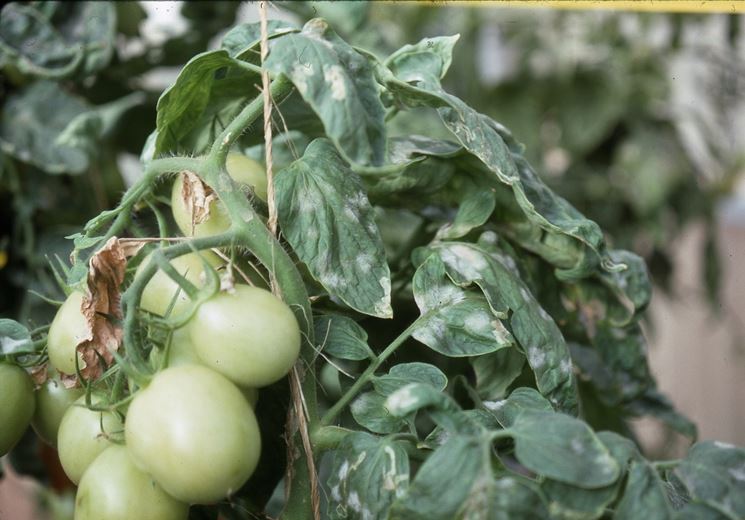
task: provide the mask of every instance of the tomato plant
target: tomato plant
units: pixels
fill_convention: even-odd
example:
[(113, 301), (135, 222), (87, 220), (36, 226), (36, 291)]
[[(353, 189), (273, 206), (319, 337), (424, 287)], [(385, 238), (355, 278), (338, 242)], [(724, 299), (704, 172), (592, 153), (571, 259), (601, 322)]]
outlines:
[[(652, 293), (645, 263), (637, 254), (611, 247), (602, 229), (548, 186), (533, 168), (529, 151), (503, 124), (448, 91), (444, 84), (459, 36), (428, 37), (387, 52), (348, 43), (331, 25), (353, 33), (367, 4), (343, 3), (301, 25), (277, 21), (237, 24), (220, 37), (218, 50), (193, 49), (173, 62), (184, 66), (154, 106), (153, 131), (137, 150), (141, 166), (116, 206), (94, 215), (72, 239), (71, 265), (57, 260), (54, 275), (67, 297), (49, 326), (0, 320), (0, 356), (18, 379), (42, 373), (47, 362), (82, 396), (62, 416), (57, 442), (62, 466), (78, 488), (77, 517), (184, 518), (187, 503), (194, 518), (370, 519), (535, 518), (743, 518), (745, 449), (696, 439), (696, 428), (658, 390), (648, 365), (641, 322)], [(75, 58), (58, 71), (58, 60), (27, 63), (20, 53), (5, 55), (31, 85), (4, 107), (3, 119), (20, 124), (64, 98), (60, 84), (41, 80), (102, 71), (114, 44), (86, 31), (110, 14), (111, 4), (100, 2), (99, 11), (70, 14), (57, 4), (4, 6), (0, 29), (27, 43), (30, 24), (38, 24), (47, 48), (55, 48), (59, 14), (88, 39), (67, 49)], [(93, 108), (83, 105), (36, 129), (55, 145), (40, 151), (37, 167), (56, 173), (84, 170), (96, 162), (96, 147), (132, 101), (126, 97)], [(689, 452), (679, 460), (652, 461), (635, 442), (630, 420), (651, 415), (691, 441)], [(10, 413), (10, 447), (29, 423), (11, 401), (0, 413)], [(186, 3), (210, 29), (223, 3)], [(2, 146), (21, 162), (25, 140)]]
[(0, 362), (0, 422), (3, 426), (0, 432), (0, 455), (4, 455), (17, 443), (29, 424), (34, 412), (35, 404), (33, 394), (33, 384), (27, 373), (20, 367), (6, 363)]
[(134, 464), (126, 448), (122, 446), (111, 446), (102, 452), (93, 462), (85, 473), (78, 488), (75, 503), (75, 520), (98, 520), (102, 519), (123, 520), (136, 518), (154, 520), (185, 520), (188, 516), (188, 505), (179, 502), (163, 491), (157, 483), (148, 475), (139, 470)]
[(259, 429), (252, 409), (240, 391), (221, 375), (199, 365), (187, 365), (167, 369), (157, 374), (150, 384), (137, 395), (130, 405), (125, 426), (126, 442), (135, 464), (154, 478), (173, 497), (187, 503), (212, 503), (222, 499), (239, 489), (253, 472), (258, 461), (261, 443)]

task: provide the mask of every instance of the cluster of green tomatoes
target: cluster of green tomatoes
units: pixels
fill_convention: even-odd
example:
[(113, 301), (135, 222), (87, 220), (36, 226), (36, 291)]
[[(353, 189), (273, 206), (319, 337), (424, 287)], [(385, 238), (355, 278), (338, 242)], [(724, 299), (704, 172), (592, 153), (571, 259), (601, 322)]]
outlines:
[[(40, 438), (57, 449), (62, 467), (71, 481), (77, 485), (75, 520), (126, 519), (186, 519), (190, 504), (213, 504), (236, 492), (255, 471), (261, 452), (261, 437), (254, 411), (259, 389), (285, 377), (298, 358), (301, 340), (298, 323), (287, 305), (265, 288), (237, 283), (228, 291), (219, 291), (194, 309), (189, 298), (165, 272), (158, 270), (143, 291), (139, 307), (152, 315), (173, 317), (192, 309), (186, 325), (172, 331), (167, 348), (151, 350), (152, 365), (162, 367), (120, 407), (108, 406), (106, 393), (65, 385), (59, 374), (75, 375), (83, 362), (76, 348), (87, 331), (82, 292), (72, 292), (59, 309), (49, 329), (46, 344), (49, 378), (36, 389), (25, 368), (9, 362), (0, 363), (0, 456), (11, 450), (31, 423)], [(230, 223), (220, 201), (213, 201), (209, 219), (195, 226), (181, 196), (181, 179), (174, 182), (172, 204), (175, 221), (186, 235), (202, 236), (226, 230)], [(221, 267), (222, 259), (207, 250), (174, 258), (171, 263), (179, 273), (196, 286), (205, 283), (205, 269)], [(243, 155), (229, 154), (226, 169), (236, 181), (250, 184), (258, 197), (266, 198), (266, 179), (261, 165)], [(135, 277), (150, 259), (144, 258)]]

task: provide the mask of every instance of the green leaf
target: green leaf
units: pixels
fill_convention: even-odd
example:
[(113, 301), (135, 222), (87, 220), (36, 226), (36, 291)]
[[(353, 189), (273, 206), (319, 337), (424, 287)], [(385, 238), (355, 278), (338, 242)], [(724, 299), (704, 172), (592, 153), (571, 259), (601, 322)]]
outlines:
[(410, 383), (420, 382), (428, 384), (436, 389), (441, 391), (445, 389), (448, 382), (447, 378), (443, 372), (435, 366), (427, 363), (416, 362), (395, 365), (390, 369), (388, 374), (382, 376), (378, 376), (373, 379), (373, 383), (376, 391), (383, 396), (387, 396)]
[(487, 436), (453, 435), (435, 451), (420, 468), (406, 495), (395, 502), (390, 515), (390, 520), (427, 520), (478, 519), (485, 518), (497, 520), (529, 519), (536, 520), (549, 518), (541, 497), (530, 481), (514, 476), (495, 477), (492, 470), (490, 441)]
[(374, 213), (358, 176), (350, 170), (328, 141), (319, 138), (310, 144), (302, 158), (280, 172), (275, 179), (278, 214), (282, 232), (298, 256), (308, 267), (313, 277), (321, 283), (332, 296), (337, 297), (352, 308), (362, 313), (384, 318), (391, 318), (390, 274)]
[(507, 399), (495, 401), (485, 401), (482, 406), (495, 416), (501, 425), (505, 428), (509, 428), (521, 413), (532, 410), (554, 412), (550, 402), (537, 391), (531, 388), (522, 387), (514, 390)]
[(45, 78), (63, 78), (78, 74), (85, 76), (96, 72), (107, 66), (112, 56), (115, 42), (116, 10), (111, 2), (71, 2), (57, 4), (52, 16), (48, 17), (34, 5), (10, 3), (3, 8), (0, 18), (0, 65), (12, 64), (22, 73)]
[[(253, 23), (243, 23), (235, 26), (226, 33), (221, 42), (221, 48), (226, 49), (232, 58), (243, 59), (253, 62), (259, 62), (260, 53), (258, 50), (261, 38), (260, 22)], [(299, 31), (294, 25), (285, 21), (277, 20), (267, 20), (267, 30), (268, 38), (271, 39), (286, 34)]]
[(477, 244), (450, 242), (436, 244), (430, 247), (445, 264), (448, 274), (460, 287), (474, 283), (481, 288), (495, 314), (506, 317), (510, 310), (509, 318), (512, 334), (519, 343), (535, 376), (539, 390), (561, 409), (574, 413), (577, 406), (577, 397), (569, 350), (557, 325), (540, 305), (520, 278), (513, 259), (483, 239)]
[(558, 481), (588, 489), (597, 489), (613, 484), (620, 476), (620, 467), (607, 449), (584, 422), (560, 413), (531, 410), (525, 410), (517, 415), (514, 422), (509, 428), (515, 439), (515, 453), (519, 462), (532, 471)]
[[(620, 478), (614, 483), (605, 487), (590, 490), (577, 487), (551, 479), (545, 479), (541, 485), (541, 489), (549, 502), (549, 510), (553, 518), (568, 520), (601, 518), (607, 506), (613, 502), (620, 490), (624, 479)], [(631, 440), (611, 432), (598, 432), (597, 437), (608, 449), (620, 467), (624, 472), (630, 458), (638, 452)]]
[(634, 460), (631, 464), (627, 481), (623, 496), (616, 508), (616, 514), (614, 518), (620, 520), (635, 520), (639, 518), (653, 518), (663, 520), (673, 518), (671, 507), (667, 500), (663, 483), (652, 466), (645, 461), (638, 461)]
[(89, 157), (86, 150), (61, 143), (55, 146), (52, 145), (74, 119), (90, 111), (90, 107), (82, 100), (66, 93), (54, 82), (40, 81), (19, 92), (10, 95), (5, 102), (0, 120), (0, 150), (24, 162), (29, 163), (49, 173), (55, 174), (66, 173), (81, 173), (87, 169), (89, 164)]
[(471, 358), (470, 361), (476, 375), (476, 389), (481, 399), (498, 399), (504, 396), (508, 388), (521, 373), (526, 360), (524, 355), (516, 348), (500, 349), (493, 353)]
[(745, 517), (745, 449), (728, 444), (719, 442), (706, 441), (698, 443), (691, 448), (686, 457), (674, 470), (674, 474), (687, 489), (693, 501), (702, 503), (719, 511), (733, 520)]
[(434, 78), (441, 79), (445, 76), (452, 62), (452, 54), (455, 46), (461, 35), (454, 35), (429, 38), (425, 38), (415, 44), (407, 44), (389, 56), (384, 64), (395, 71), (397, 76), (405, 81), (415, 81), (418, 75), (426, 75)]
[(494, 210), (496, 203), (495, 197), (493, 192), (485, 190), (475, 190), (468, 193), (461, 202), (457, 213), (453, 222), (445, 225), (437, 233), (436, 238), (443, 240), (453, 240), (464, 236), (474, 229), (486, 223)]
[(318, 315), (314, 322), (315, 332), (314, 336), (320, 344), (318, 350), (341, 359), (356, 360), (373, 359), (375, 355), (367, 344), (367, 334), (363, 328), (350, 318), (338, 314)]
[(405, 426), (406, 422), (401, 415), (395, 415), (389, 411), (386, 405), (386, 397), (375, 392), (368, 392), (362, 394), (352, 402), (350, 408), (352, 415), (357, 423), (373, 432), (384, 434), (389, 434), (399, 432)]
[(438, 389), (427, 383), (421, 383), (413, 382), (396, 390), (385, 398), (385, 409), (389, 411), (393, 416), (400, 417), (404, 417), (423, 408), (432, 407), (436, 410), (441, 410), (451, 412), (459, 411), (457, 404), (448, 396)]
[(337, 36), (322, 19), (313, 19), (306, 24), (301, 33), (286, 35), (271, 42), (269, 55), (265, 66), (275, 73), (282, 73), (289, 77), (304, 99), (323, 122), (326, 134), (332, 141), (341, 154), (350, 162), (362, 165), (380, 165), (384, 162), (386, 141), (384, 118), (384, 109), (379, 97), (377, 84), (369, 61)]
[(237, 60), (231, 58), (226, 50), (216, 50), (199, 54), (191, 59), (182, 69), (175, 83), (160, 96), (157, 106), (155, 156), (182, 151), (192, 154), (204, 153), (229, 122), (243, 107), (246, 101), (254, 97), (258, 92), (253, 86), (260, 83), (259, 75), (242, 68)]
[(33, 342), (30, 334), (27, 328), (19, 323), (10, 319), (0, 319), (0, 354), (6, 355), (18, 352), (33, 351)]
[(386, 520), (391, 505), (395, 499), (405, 494), (409, 483), (409, 460), (406, 452), (399, 442), (388, 438), (381, 438), (362, 432), (355, 432), (346, 436), (335, 452), (331, 466), (328, 484), (330, 490), (328, 516), (330, 520), (355, 519)]
[(436, 256), (432, 254), (417, 270), (413, 279), (413, 289), (416, 302), (422, 314), (418, 320), (412, 335), (416, 339), (439, 353), (452, 357), (471, 356), (485, 354), (510, 346), (513, 342), (512, 336), (492, 312), (486, 300), (480, 295), (467, 292), (453, 284), (446, 276), (444, 263)]
[(681, 509), (676, 511), (673, 518), (676, 520), (730, 520), (730, 517), (723, 514), (718, 511), (703, 504), (697, 503), (688, 503)]

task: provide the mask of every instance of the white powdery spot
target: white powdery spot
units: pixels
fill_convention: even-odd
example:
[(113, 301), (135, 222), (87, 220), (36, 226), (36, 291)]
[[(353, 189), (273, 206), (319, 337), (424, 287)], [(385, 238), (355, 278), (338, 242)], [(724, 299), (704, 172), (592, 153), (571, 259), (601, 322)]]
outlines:
[(339, 470), (338, 475), (338, 476), (340, 480), (344, 480), (347, 476), (349, 471), (349, 462), (345, 460), (342, 464)]
[(482, 333), (489, 330), (491, 326), (491, 321), (490, 316), (483, 312), (469, 314), (464, 321), (465, 326), (469, 331), (477, 333)]
[(338, 486), (333, 486), (331, 489), (331, 495), (333, 500), (337, 502), (341, 502), (341, 496), (339, 486), (337, 485)]
[(612, 456), (607, 453), (603, 453), (595, 458), (596, 463), (602, 466), (602, 470), (601, 471), (605, 474), (610, 474), (614, 472), (615, 460)]
[(735, 480), (742, 482), (745, 481), (745, 465), (741, 465), (739, 468), (735, 468), (729, 469), (729, 472)]
[(356, 257), (355, 262), (360, 272), (364, 273), (368, 273), (371, 271), (373, 263), (373, 257), (368, 253), (361, 253)]
[(349, 495), (348, 502), (349, 507), (356, 512), (360, 512), (362, 508), (358, 493), (356, 491), (352, 491)]
[(378, 316), (384, 316), (388, 317), (392, 316), (392, 310), (390, 302), (391, 284), (390, 278), (383, 276), (378, 281), (380, 286), (383, 290), (383, 297), (375, 304), (375, 311)]
[(551, 317), (548, 313), (543, 307), (539, 307), (538, 310), (539, 315), (546, 321), (552, 321)]
[(560, 372), (565, 375), (571, 374), (572, 370), (572, 364), (571, 360), (567, 359), (565, 359), (561, 361), (560, 366)]
[(534, 370), (541, 368), (545, 364), (546, 358), (546, 353), (542, 351), (536, 347), (527, 348), (528, 352), (528, 358), (530, 365)]
[(443, 249), (440, 254), (443, 261), (446, 265), (458, 271), (461, 275), (469, 280), (476, 280), (482, 278), (481, 272), (488, 268), (488, 264), (486, 260), (479, 252), (468, 246), (456, 244)]
[(584, 445), (580, 439), (574, 438), (573, 438), (570, 443), (571, 450), (576, 454), (582, 454), (584, 451)]
[(346, 97), (346, 87), (344, 73), (343, 69), (338, 65), (334, 65), (324, 70), (324, 80), (330, 85), (331, 91), (332, 99), (337, 100), (344, 100)]
[(480, 241), (481, 241), (487, 244), (494, 245), (498, 242), (498, 237), (496, 233), (492, 231), (487, 231), (481, 234)]
[(417, 403), (418, 399), (411, 391), (411, 384), (395, 392), (388, 397), (385, 404), (385, 408), (395, 415), (399, 415), (399, 412), (408, 408)]
[(348, 204), (345, 204), (343, 211), (344, 215), (350, 220), (354, 222), (359, 222), (359, 218), (358, 213), (357, 213), (355, 208)]
[(491, 323), (492, 329), (492, 333), (496, 341), (500, 344), (508, 343), (511, 342), (510, 333), (506, 328), (501, 321), (497, 320), (493, 320)]
[(461, 301), (465, 298), (464, 291), (455, 285), (441, 285), (441, 286), (434, 288), (423, 296), (425, 307), (424, 311), (439, 307), (448, 305), (452, 305)]
[(299, 212), (306, 215), (309, 214), (313, 214), (316, 210), (316, 206), (315, 200), (311, 197), (303, 193), (299, 193), (296, 198), (296, 202)]
[(305, 64), (297, 63), (294, 66), (290, 74), (291, 79), (302, 95), (306, 94), (308, 86), (306, 81), (308, 77), (312, 76), (314, 72), (312, 63)]
[(356, 192), (347, 199), (347, 202), (353, 207), (360, 209), (366, 208), (368, 205), (368, 201), (366, 196), (362, 191)]
[(735, 445), (729, 443), (718, 441), (714, 441), (713, 443), (717, 448), (724, 449), (734, 449)]
[(483, 404), (487, 409), (494, 412), (498, 411), (505, 406), (506, 402), (506, 400), (499, 400), (497, 401), (484, 401)]
[(527, 302), (534, 300), (530, 292), (525, 287), (521, 287), (520, 289), (520, 293), (523, 299)]
[(342, 277), (335, 273), (327, 272), (323, 278), (324, 286), (330, 289), (339, 287), (342, 283)]
[(515, 486), (515, 481), (511, 478), (507, 477), (505, 478), (500, 479), (496, 482), (496, 486), (502, 490), (507, 490)]

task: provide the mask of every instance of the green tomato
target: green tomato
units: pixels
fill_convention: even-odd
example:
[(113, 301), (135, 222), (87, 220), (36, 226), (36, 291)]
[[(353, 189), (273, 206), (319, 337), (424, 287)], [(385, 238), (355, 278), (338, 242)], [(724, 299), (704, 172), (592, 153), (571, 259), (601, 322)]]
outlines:
[[(192, 214), (187, 208), (182, 199), (182, 192), (183, 182), (180, 175), (173, 184), (171, 199), (173, 216), (180, 230), (187, 236), (204, 237), (224, 233), (230, 226), (230, 218), (223, 204), (217, 200), (213, 201), (209, 207), (209, 218), (203, 222), (192, 226)], [(259, 163), (241, 154), (233, 153), (227, 155), (226, 166), (228, 174), (238, 183), (252, 186), (257, 196), (263, 200), (267, 199), (267, 181), (264, 167)]]
[(125, 426), (125, 438), (134, 462), (141, 470), (153, 476), (167, 493), (185, 503), (212, 503), (222, 499), (239, 489), (253, 473), (258, 462), (261, 448), (259, 428), (253, 411), (240, 391), (223, 376), (201, 365), (185, 365), (167, 369), (156, 374), (151, 383), (137, 394), (130, 405)]
[[(180, 289), (179, 285), (162, 270), (158, 270), (149, 281), (143, 291), (140, 303), (141, 308), (147, 311), (161, 316), (165, 315), (175, 296), (175, 301), (170, 316), (175, 317), (184, 312), (188, 306), (190, 300), (187, 294)], [(201, 257), (210, 265), (216, 268), (221, 265), (222, 261), (218, 256), (208, 250), (198, 253), (190, 253), (171, 260), (171, 265), (190, 282), (198, 287), (204, 284), (205, 278), (204, 266)], [(136, 277), (143, 271), (150, 260), (149, 255), (137, 268)]]
[(139, 470), (134, 464), (126, 447), (113, 445), (100, 454), (90, 466), (81, 479), (75, 501), (74, 520), (187, 520), (189, 505), (178, 501), (169, 495), (148, 475)]
[(6, 363), (0, 363), (0, 457), (4, 455), (11, 450), (23, 435), (34, 413), (35, 404), (33, 383), (27, 372), (19, 366)]
[[(167, 366), (168, 368), (186, 365), (197, 365), (204, 366), (196, 351), (186, 328), (184, 327), (173, 331), (169, 353)], [(258, 389), (250, 387), (238, 387), (253, 409), (258, 401)], [(151, 355), (153, 359), (155, 367), (159, 367), (162, 353), (159, 349), (154, 349)]]
[(220, 292), (202, 304), (187, 325), (193, 343), (199, 356), (205, 365), (221, 373), (240, 386), (258, 388), (275, 382), (287, 374), (298, 358), (301, 338), (298, 324), (291, 310), (285, 303), (268, 291), (259, 288), (239, 285), (231, 292)]
[(67, 298), (56, 314), (49, 329), (47, 340), (47, 346), (50, 364), (59, 372), (66, 374), (76, 374), (75, 357), (77, 353), (79, 359), (78, 363), (81, 369), (84, 365), (82, 359), (76, 349), (78, 344), (86, 338), (89, 331), (87, 322), (81, 311), (83, 296), (82, 292), (74, 291)]
[[(85, 396), (81, 396), (67, 411), (62, 418), (58, 432), (58, 451), (61, 464), (66, 474), (71, 481), (77, 484), (89, 466), (96, 458), (101, 453), (112, 445), (110, 435), (122, 432), (123, 426), (118, 415), (112, 412), (99, 412), (88, 409), (85, 405)], [(92, 404), (99, 404), (102, 400), (101, 396), (93, 395)]]
[(66, 388), (57, 375), (53, 375), (43, 385), (36, 390), (36, 409), (31, 424), (40, 438), (51, 446), (56, 447), (58, 431), (63, 417), (71, 404), (85, 393), (82, 388)]

